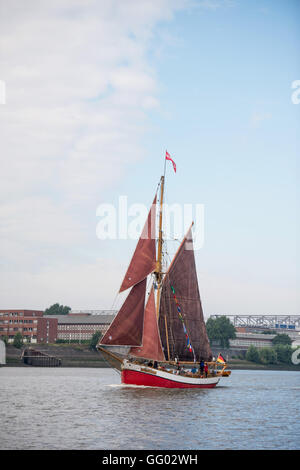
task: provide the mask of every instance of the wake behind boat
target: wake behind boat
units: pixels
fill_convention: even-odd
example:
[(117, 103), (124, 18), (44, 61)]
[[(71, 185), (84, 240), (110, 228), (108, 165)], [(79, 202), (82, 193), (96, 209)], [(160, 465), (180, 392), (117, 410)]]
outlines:
[[(97, 347), (103, 354), (113, 368), (120, 371), (122, 384), (168, 388), (214, 388), (222, 376), (228, 376), (231, 371), (225, 371), (226, 363), (222, 357), (222, 371), (217, 370), (218, 362), (212, 361), (212, 355), (206, 330), (199, 292), (192, 237), (192, 223), (168, 268), (163, 270), (162, 262), (164, 241), (162, 225), (165, 175), (160, 178), (159, 214), (158, 237), (156, 233), (157, 194), (156, 193), (142, 232), (119, 292), (131, 289), (124, 303)], [(147, 278), (150, 278), (150, 291), (145, 305), (147, 286)], [(167, 151), (165, 161), (170, 159), (176, 172), (176, 166)]]

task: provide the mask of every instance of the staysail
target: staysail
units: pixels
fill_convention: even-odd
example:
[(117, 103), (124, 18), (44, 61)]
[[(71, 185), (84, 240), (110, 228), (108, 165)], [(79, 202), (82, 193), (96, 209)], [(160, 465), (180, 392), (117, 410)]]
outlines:
[(144, 319), (144, 324), (142, 345), (138, 347), (131, 348), (129, 354), (138, 357), (149, 359), (156, 361), (165, 361), (165, 357), (162, 348), (158, 327), (156, 311), (155, 305), (154, 290), (152, 286), (146, 306), (145, 310)]
[(161, 297), (159, 315), (159, 327), (162, 344), (165, 352), (168, 351), (168, 360), (173, 360), (177, 357), (181, 361), (188, 361), (211, 360), (212, 355), (206, 330), (200, 297), (195, 262), (191, 227), (190, 227), (175, 256), (164, 278), (161, 293)]
[(145, 296), (146, 288), (146, 277), (132, 288), (123, 305), (100, 342), (100, 345), (121, 346), (140, 346), (142, 342)]
[(146, 221), (141, 235), (131, 260), (130, 264), (126, 273), (119, 292), (121, 292), (133, 286), (147, 277), (150, 273), (154, 271), (156, 267), (156, 250), (155, 246), (156, 244), (155, 229), (156, 207), (156, 201), (157, 197), (156, 194)]

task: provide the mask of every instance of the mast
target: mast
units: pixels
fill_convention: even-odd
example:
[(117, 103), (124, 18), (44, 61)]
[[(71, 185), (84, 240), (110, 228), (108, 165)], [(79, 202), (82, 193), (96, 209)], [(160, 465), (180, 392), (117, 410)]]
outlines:
[[(156, 309), (157, 321), (160, 313), (160, 301), (162, 285), (163, 278), (162, 265), (162, 258), (163, 236), (162, 226), (163, 214), (163, 207), (164, 187), (165, 183), (166, 163), (166, 159), (165, 157), (164, 166), (164, 174), (161, 178), (160, 185), (161, 185), (160, 192), (160, 201), (159, 224), (158, 248), (157, 261), (157, 267), (155, 272), (157, 281), (157, 294)], [(170, 361), (170, 355), (168, 335), (167, 338), (167, 357)], [(165, 315), (165, 325), (166, 333), (168, 330), (167, 323), (167, 319)]]
[(163, 235), (162, 226), (163, 212), (163, 208), (164, 186), (165, 182), (166, 164), (166, 158), (164, 164), (164, 174), (161, 178), (160, 183), (161, 188), (160, 189), (160, 198), (159, 221), (158, 245), (157, 261), (156, 272), (155, 271), (157, 283), (157, 301), (156, 305), (157, 319), (159, 315), (160, 294), (162, 285), (162, 279), (163, 275), (162, 270), (162, 257)]

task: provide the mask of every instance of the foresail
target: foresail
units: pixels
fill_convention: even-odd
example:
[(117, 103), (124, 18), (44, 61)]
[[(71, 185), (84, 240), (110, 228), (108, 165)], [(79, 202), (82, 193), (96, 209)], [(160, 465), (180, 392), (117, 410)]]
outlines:
[(119, 292), (121, 292), (133, 286), (141, 281), (156, 269), (155, 229), (156, 207), (156, 194), (146, 221), (141, 235), (132, 258), (130, 264), (126, 273)]
[(138, 347), (131, 348), (129, 355), (130, 354), (134, 356), (141, 357), (158, 361), (165, 361), (165, 357), (163, 352), (160, 338), (159, 333), (156, 313), (154, 293), (154, 289), (152, 288), (146, 305), (144, 317), (144, 324), (142, 346)]
[(205, 325), (199, 291), (195, 262), (192, 237), (191, 227), (180, 246), (164, 278), (162, 287), (159, 316), (159, 328), (162, 343), (165, 351), (169, 350), (171, 361), (177, 357), (180, 361), (206, 360), (210, 360), (212, 356)]
[(107, 345), (118, 346), (122, 345), (127, 346), (140, 346), (142, 342), (143, 327), (146, 285), (146, 278), (137, 284), (132, 288), (123, 305), (104, 336), (100, 341), (100, 345)]

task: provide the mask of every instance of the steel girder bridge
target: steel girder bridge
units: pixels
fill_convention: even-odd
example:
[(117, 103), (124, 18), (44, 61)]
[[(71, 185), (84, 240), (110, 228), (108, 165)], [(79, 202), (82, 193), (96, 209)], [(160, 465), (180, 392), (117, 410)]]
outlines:
[(262, 328), (278, 329), (284, 329), (293, 330), (300, 329), (300, 315), (236, 315), (218, 314), (216, 315), (211, 315), (210, 318), (217, 318), (222, 316), (226, 316), (232, 322), (235, 327)]

